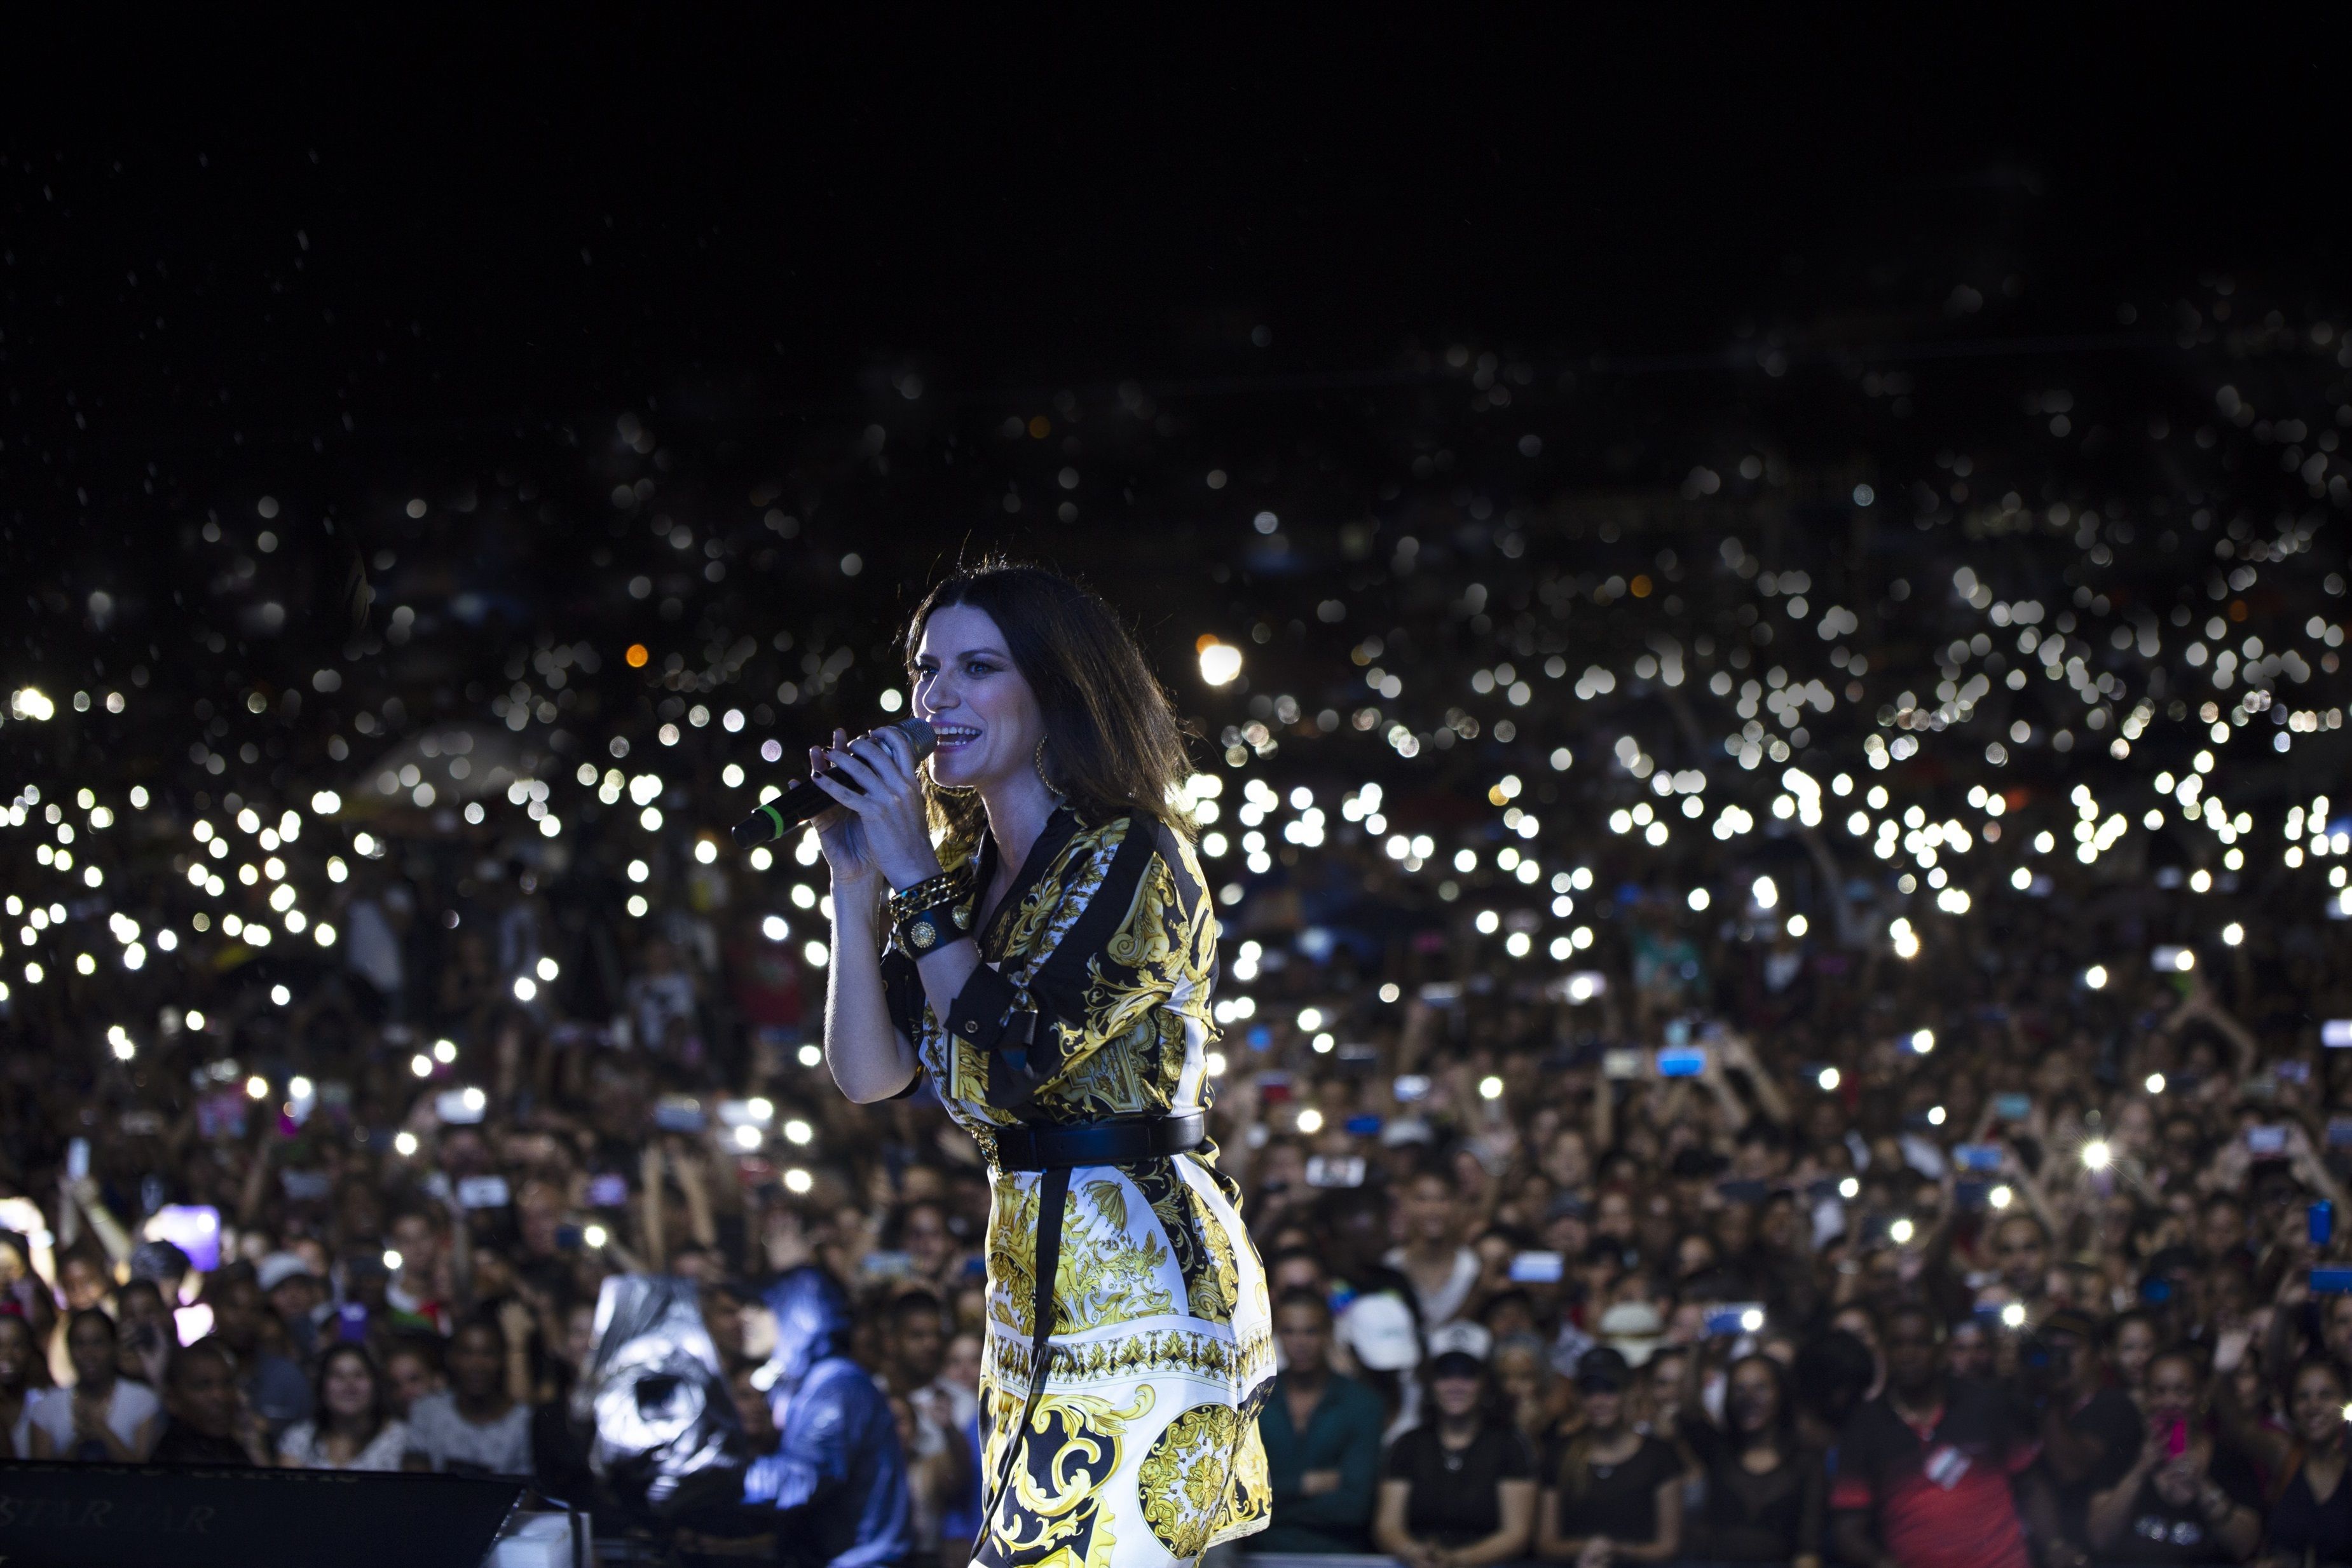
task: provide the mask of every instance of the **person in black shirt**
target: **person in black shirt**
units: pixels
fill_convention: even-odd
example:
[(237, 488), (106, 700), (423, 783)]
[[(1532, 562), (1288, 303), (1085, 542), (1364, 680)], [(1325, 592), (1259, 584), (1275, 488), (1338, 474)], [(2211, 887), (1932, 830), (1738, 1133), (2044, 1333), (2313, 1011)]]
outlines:
[(1577, 1380), (1586, 1422), (1549, 1464), (1539, 1506), (1537, 1550), (1540, 1556), (1575, 1560), (1584, 1568), (1604, 1568), (1612, 1562), (1659, 1563), (1676, 1557), (1681, 1547), (1683, 1459), (1674, 1446), (1635, 1430), (1626, 1420), (1625, 1397), (1632, 1372), (1622, 1353), (1605, 1346), (1587, 1351), (1578, 1363)]
[(2347, 1426), (2343, 1415), (2351, 1394), (2341, 1368), (2330, 1357), (2315, 1355), (2296, 1366), (2287, 1382), (2289, 1432), (2248, 1420), (2241, 1428), (2248, 1450), (2274, 1478), (2264, 1552), (2266, 1558), (2298, 1563), (2352, 1564), (2352, 1463), (2347, 1463)]
[(166, 1397), (168, 1419), (148, 1462), (166, 1466), (251, 1466), (268, 1468), (271, 1463), (259, 1417), (245, 1405), (237, 1381), (236, 1361), (226, 1349), (209, 1337), (175, 1354), (168, 1365)]
[(1705, 1502), (1692, 1523), (1692, 1554), (1709, 1560), (1788, 1563), (1794, 1568), (1818, 1568), (1826, 1507), (1826, 1478), (1818, 1457), (1802, 1451), (1796, 1442), (1794, 1412), (1785, 1371), (1770, 1357), (1757, 1353), (1733, 1361), (1725, 1378), (1726, 1430), (1700, 1419), (1686, 1419), (1683, 1435), (1706, 1471)]
[(2241, 1563), (2252, 1554), (2261, 1532), (2262, 1488), (2252, 1466), (2234, 1448), (2219, 1442), (2205, 1429), (2202, 1362), (2194, 1351), (2178, 1348), (2160, 1353), (2148, 1364), (2145, 1391), (2147, 1406), (2145, 1437), (2136, 1459), (2113, 1484), (2092, 1498), (2086, 1516), (2090, 1546), (2104, 1560), (2158, 1563)]
[(1476, 1357), (1457, 1349), (1434, 1357), (1427, 1373), (1430, 1418), (1397, 1438), (1387, 1458), (1374, 1525), (1375, 1544), (1411, 1568), (1477, 1568), (1519, 1556), (1526, 1551), (1536, 1503), (1534, 1455), (1514, 1426), (1494, 1413), (1486, 1370)]

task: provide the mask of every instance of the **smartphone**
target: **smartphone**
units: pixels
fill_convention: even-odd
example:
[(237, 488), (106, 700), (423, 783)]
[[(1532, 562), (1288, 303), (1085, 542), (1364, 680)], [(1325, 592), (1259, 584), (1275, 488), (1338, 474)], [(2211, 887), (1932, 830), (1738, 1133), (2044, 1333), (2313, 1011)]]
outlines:
[(1762, 1180), (1730, 1178), (1717, 1182), (1717, 1192), (1727, 1202), (1747, 1205), (1758, 1205), (1763, 1203), (1769, 1195), (1768, 1185)]
[(2271, 1070), (2273, 1079), (2278, 1082), (2307, 1085), (2310, 1080), (2310, 1063), (2301, 1060), (2284, 1060), (2273, 1063)]
[(2032, 1110), (2032, 1096), (2019, 1092), (2006, 1092), (1994, 1096), (1993, 1106), (1996, 1118), (2004, 1122), (2020, 1123), (2030, 1119)]
[(1665, 1048), (1669, 1050), (1681, 1050), (1689, 1047), (1692, 1032), (1688, 1019), (1675, 1019), (1665, 1022), (1664, 1032)]
[(211, 1335), (214, 1325), (214, 1311), (208, 1304), (200, 1303), (173, 1309), (175, 1336), (181, 1345), (192, 1345)]
[[(208, 1205), (165, 1205), (149, 1217), (142, 1229), (147, 1239), (170, 1241), (187, 1256), (192, 1269), (200, 1273), (210, 1273), (221, 1265), (221, 1221), (218, 1208)], [(194, 1343), (194, 1340), (184, 1335), (182, 1343)]]
[(1705, 1071), (1707, 1061), (1707, 1052), (1706, 1047), (1684, 1046), (1670, 1046), (1660, 1049), (1656, 1056), (1656, 1070), (1661, 1078), (1687, 1078), (1699, 1076)]
[(2151, 967), (2159, 974), (2168, 975), (2186, 972), (2194, 967), (2194, 953), (2184, 946), (2164, 945), (2153, 948), (2150, 958)]
[(492, 1175), (465, 1177), (457, 1184), (457, 1194), (459, 1206), (467, 1209), (496, 1208), (507, 1207), (510, 1200), (508, 1183), (502, 1176)]
[(89, 1177), (90, 1148), (89, 1142), (86, 1137), (75, 1137), (69, 1141), (67, 1148), (66, 1173), (69, 1179), (79, 1182)]
[(2352, 1267), (2313, 1268), (2309, 1272), (2308, 1288), (2312, 1295), (2352, 1295)]
[(708, 1120), (699, 1101), (693, 1096), (680, 1095), (665, 1095), (656, 1103), (653, 1116), (656, 1126), (662, 1131), (685, 1134), (699, 1134), (707, 1129)]
[(1377, 1136), (1384, 1125), (1383, 1118), (1376, 1113), (1366, 1113), (1351, 1115), (1343, 1122), (1343, 1130), (1352, 1136)]
[(1633, 1049), (1612, 1049), (1604, 1052), (1602, 1062), (1603, 1078), (1614, 1080), (1634, 1080), (1643, 1076), (1643, 1053)]
[(2258, 1157), (2277, 1156), (2284, 1153), (2286, 1143), (2286, 1129), (2281, 1124), (2260, 1124), (2248, 1129), (2245, 1134), (2245, 1143), (2249, 1152)]
[(913, 1271), (914, 1264), (910, 1255), (905, 1251), (877, 1250), (866, 1254), (861, 1261), (860, 1272), (869, 1279), (894, 1280), (907, 1279)]
[(600, 1208), (615, 1208), (625, 1207), (627, 1201), (628, 1189), (626, 1178), (619, 1174), (605, 1173), (592, 1176), (587, 1188), (587, 1198), (590, 1206)]
[(1990, 1174), (2001, 1170), (2003, 1150), (1995, 1145), (1962, 1144), (1953, 1149), (1954, 1162), (1959, 1170)]
[(562, 1224), (557, 1227), (555, 1239), (559, 1250), (568, 1252), (579, 1251), (583, 1244), (583, 1230), (581, 1226), (570, 1224)]
[(2188, 1427), (2185, 1418), (2176, 1416), (2168, 1424), (2164, 1437), (2164, 1448), (2168, 1458), (2178, 1458), (2186, 1451), (2188, 1444)]
[(1360, 1156), (1311, 1156), (1307, 1163), (1306, 1180), (1309, 1186), (1320, 1188), (1354, 1188), (1362, 1186), (1365, 1171), (1365, 1161)]
[(2315, 1248), (2325, 1248), (2332, 1241), (2334, 1217), (2333, 1203), (2324, 1199), (2311, 1203), (2306, 1209), (2307, 1236), (2310, 1242)]
[(2352, 1048), (2352, 1019), (2340, 1019), (2325, 1020), (2321, 1027), (2321, 1040), (2324, 1047), (2334, 1049)]
[(1706, 1334), (1715, 1337), (1724, 1337), (1760, 1332), (1765, 1322), (1765, 1312), (1760, 1302), (1723, 1303), (1708, 1310), (1704, 1320)]
[(1293, 1099), (1293, 1086), (1290, 1074), (1281, 1071), (1265, 1071), (1258, 1074), (1255, 1082), (1261, 1103), (1266, 1104), (1288, 1103)]
[(1432, 1082), (1425, 1074), (1402, 1074), (1396, 1077), (1392, 1084), (1393, 1098), (1400, 1103), (1412, 1103), (1426, 1099)]
[(363, 1302), (351, 1301), (338, 1306), (336, 1313), (338, 1340), (348, 1343), (365, 1343), (369, 1325), (369, 1311)]
[(1460, 982), (1430, 982), (1422, 986), (1419, 992), (1420, 999), (1433, 1007), (1449, 1007), (1458, 1005), (1463, 991)]
[(1557, 1283), (1564, 1278), (1565, 1261), (1561, 1254), (1552, 1251), (1522, 1251), (1514, 1255), (1507, 1276), (1514, 1283)]
[(717, 1109), (720, 1124), (730, 1127), (747, 1125), (765, 1126), (773, 1119), (772, 1103), (730, 1099), (719, 1101)]
[(436, 1093), (435, 1103), (436, 1118), (446, 1125), (478, 1124), (484, 1120), (488, 1099), (478, 1089), (454, 1089)]

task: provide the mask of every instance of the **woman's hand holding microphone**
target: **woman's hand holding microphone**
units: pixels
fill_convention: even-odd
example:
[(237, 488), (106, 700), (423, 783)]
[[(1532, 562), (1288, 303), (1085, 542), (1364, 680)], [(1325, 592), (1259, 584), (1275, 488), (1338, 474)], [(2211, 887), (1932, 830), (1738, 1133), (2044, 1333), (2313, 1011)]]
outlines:
[(916, 758), (903, 735), (886, 727), (853, 740), (837, 728), (831, 747), (810, 748), (810, 780), (840, 804), (814, 819), (820, 844), (830, 868), (838, 908), (849, 889), (860, 889), (871, 908), (891, 889), (905, 888), (940, 873), (941, 868), (930, 839), (928, 814)]

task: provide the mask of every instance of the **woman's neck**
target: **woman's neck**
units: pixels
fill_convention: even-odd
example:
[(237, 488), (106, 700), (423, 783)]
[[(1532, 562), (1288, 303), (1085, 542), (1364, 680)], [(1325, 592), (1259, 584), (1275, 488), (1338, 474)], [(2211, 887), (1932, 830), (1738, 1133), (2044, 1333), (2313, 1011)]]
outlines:
[(1018, 873), (1055, 808), (1056, 799), (1032, 768), (1005, 779), (979, 786), (990, 833), (998, 848), (1003, 866), (1007, 873)]
[(76, 1385), (76, 1393), (95, 1398), (110, 1396), (116, 1379), (112, 1371), (98, 1375), (82, 1377)]

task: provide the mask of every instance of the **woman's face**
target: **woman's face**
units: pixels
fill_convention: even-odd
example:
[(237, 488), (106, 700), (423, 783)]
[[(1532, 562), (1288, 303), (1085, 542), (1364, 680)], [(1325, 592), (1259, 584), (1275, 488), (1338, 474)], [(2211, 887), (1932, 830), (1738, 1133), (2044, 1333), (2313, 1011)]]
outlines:
[(978, 1336), (969, 1333), (959, 1333), (950, 1339), (946, 1354), (943, 1375), (949, 1381), (970, 1391), (977, 1393), (981, 1374), (982, 1344)]
[(2156, 1337), (2153, 1326), (2137, 1319), (2126, 1323), (2117, 1333), (2113, 1357), (2126, 1386), (2136, 1389), (2142, 1383), (2156, 1348)]
[(98, 1306), (103, 1300), (110, 1283), (101, 1270), (87, 1259), (78, 1257), (66, 1260), (59, 1271), (68, 1310), (79, 1311)]
[(1745, 1434), (1770, 1429), (1780, 1417), (1780, 1399), (1777, 1383), (1766, 1367), (1751, 1362), (1737, 1366), (1728, 1378), (1727, 1404), (1735, 1431)]
[(930, 762), (932, 779), (942, 788), (983, 788), (1011, 780), (1034, 767), (1036, 747), (1046, 737), (1036, 696), (1011, 658), (1003, 632), (988, 613), (969, 605), (951, 605), (935, 611), (925, 624), (916, 655), (913, 713), (933, 724), (939, 742)]
[(2199, 1391), (2193, 1368), (2179, 1356), (2168, 1356), (2155, 1361), (2148, 1370), (2144, 1393), (2147, 1406), (2152, 1418), (2165, 1422), (2187, 1418), (2194, 1410)]
[(329, 1416), (348, 1421), (368, 1415), (375, 1401), (375, 1384), (365, 1364), (354, 1354), (336, 1355), (329, 1366), (323, 1384), (324, 1401)]
[(1514, 1348), (1499, 1354), (1496, 1360), (1496, 1371), (1504, 1396), (1516, 1406), (1526, 1405), (1539, 1394), (1542, 1384), (1542, 1367), (1539, 1359), (1531, 1350)]
[(1596, 1431), (1612, 1432), (1621, 1426), (1623, 1416), (1623, 1395), (1620, 1389), (1588, 1386), (1581, 1390), (1582, 1407), (1590, 1426)]
[(464, 1398), (478, 1400), (487, 1397), (498, 1387), (502, 1366), (502, 1351), (495, 1335), (478, 1328), (468, 1328), (457, 1334), (447, 1354), (447, 1369), (454, 1390)]
[(117, 1335), (99, 1319), (81, 1319), (76, 1322), (68, 1336), (68, 1354), (79, 1382), (103, 1387), (111, 1384), (116, 1373)]
[(2290, 1416), (2296, 1433), (2305, 1444), (2315, 1447), (2331, 1445), (2341, 1436), (2345, 1424), (2346, 1389), (2330, 1369), (2314, 1366), (2306, 1368), (2297, 1375), (2292, 1390)]
[(1446, 1417), (1459, 1419), (1470, 1414), (1477, 1406), (1481, 1381), (1476, 1377), (1445, 1376), (1434, 1379), (1431, 1385), (1432, 1396), (1441, 1414)]

